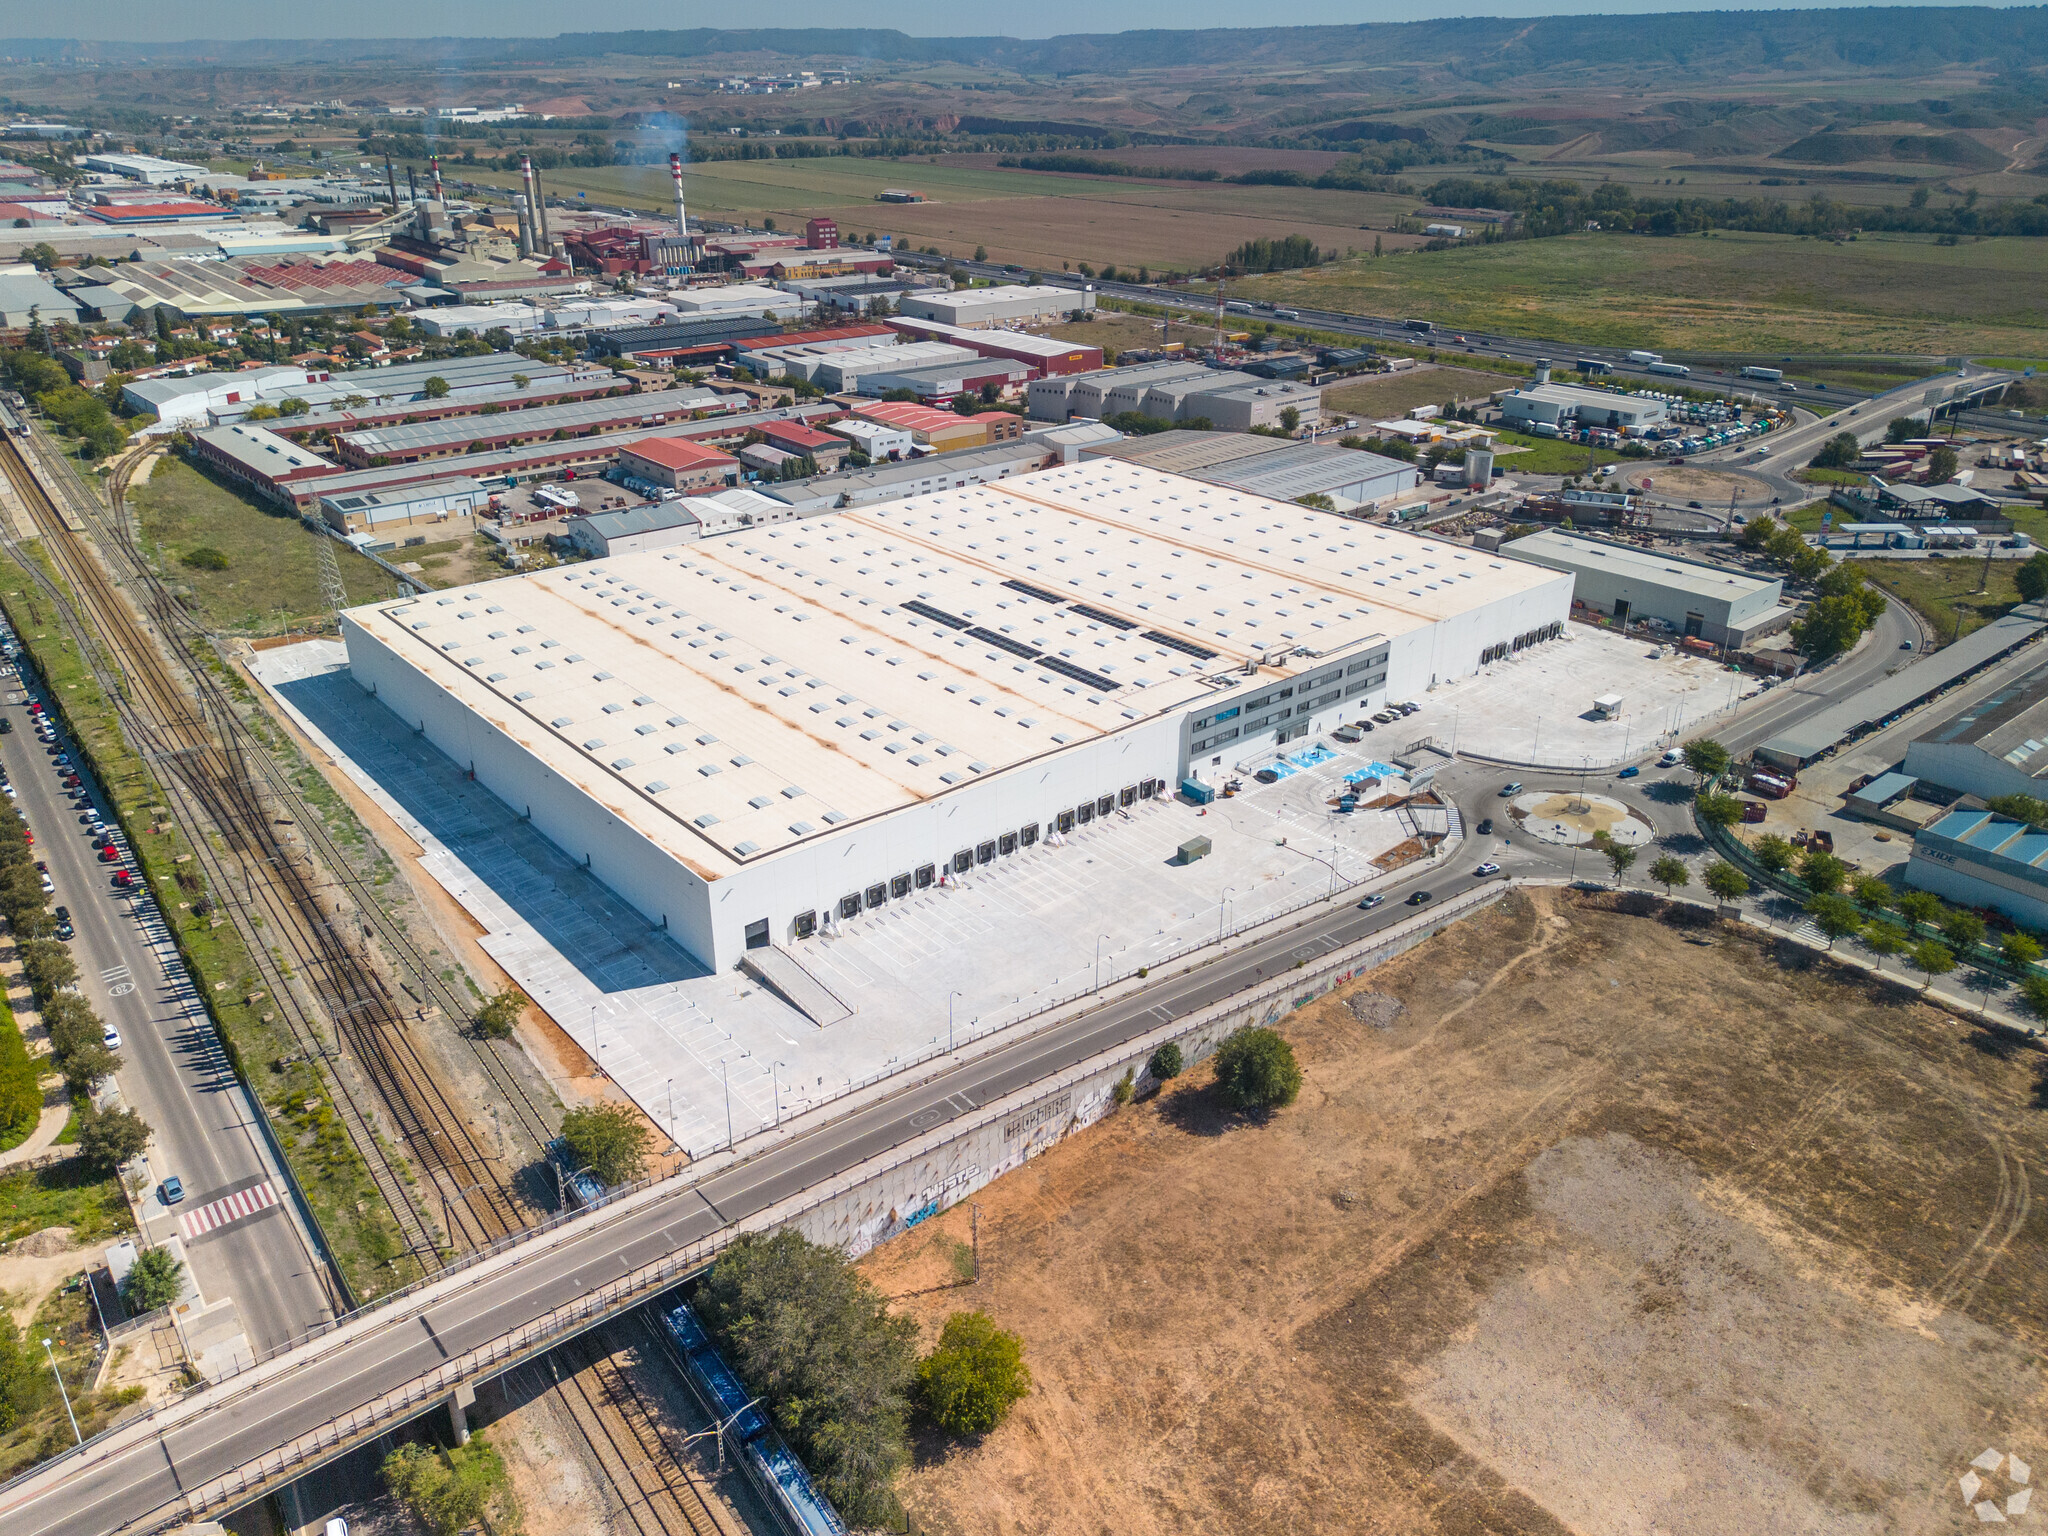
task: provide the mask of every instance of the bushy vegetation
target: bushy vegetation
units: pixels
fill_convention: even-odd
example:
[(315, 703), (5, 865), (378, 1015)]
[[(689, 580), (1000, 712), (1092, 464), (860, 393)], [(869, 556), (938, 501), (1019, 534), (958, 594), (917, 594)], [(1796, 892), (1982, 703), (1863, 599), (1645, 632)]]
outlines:
[(910, 1458), (906, 1420), (918, 1371), (915, 1322), (889, 1313), (885, 1299), (836, 1252), (787, 1229), (770, 1236), (745, 1234), (722, 1254), (696, 1295), (697, 1310), (748, 1388), (761, 1397), (773, 1421), (850, 1524), (882, 1525), (895, 1515), (892, 1479)]
[(2048, 196), (1979, 203), (1973, 196), (1952, 206), (1934, 207), (1925, 188), (1915, 190), (1905, 207), (1839, 204), (1817, 189), (1803, 203), (1770, 198), (1638, 196), (1620, 181), (1601, 182), (1589, 190), (1569, 179), (1487, 178), (1445, 178), (1423, 189), (1425, 200), (1443, 206), (1498, 208), (1518, 215), (1509, 227), (1488, 227), (1479, 238), (1485, 242), (1564, 235), (1594, 226), (1656, 236), (1672, 236), (1718, 228), (1785, 234), (1828, 235), (1857, 230), (1964, 235), (2048, 235)]
[(167, 1248), (152, 1248), (139, 1255), (122, 1283), (123, 1300), (133, 1316), (171, 1305), (182, 1294), (185, 1265)]
[(622, 1105), (607, 1104), (574, 1108), (565, 1115), (561, 1129), (562, 1140), (579, 1162), (607, 1186), (623, 1185), (641, 1176), (652, 1135), (637, 1111)]
[(92, 460), (117, 452), (126, 445), (128, 433), (116, 421), (105, 397), (74, 384), (65, 369), (40, 349), (48, 345), (39, 324), (31, 327), (29, 346), (0, 352), (0, 362), (17, 388), (66, 433), (80, 439), (82, 456)]
[(1012, 1406), (1030, 1393), (1033, 1383), (1029, 1368), (1023, 1363), (1021, 1338), (998, 1327), (987, 1314), (976, 1311), (955, 1313), (947, 1320), (936, 1348), (919, 1363), (917, 1374), (919, 1400), (925, 1411), (939, 1427), (957, 1435), (984, 1435), (999, 1426)]
[(11, 1149), (26, 1140), (40, 1121), (43, 1100), (38, 1067), (4, 998), (0, 995), (0, 1150)]
[(1216, 1051), (1216, 1082), (1219, 1093), (1229, 1106), (1243, 1111), (1263, 1111), (1289, 1104), (1297, 1097), (1303, 1077), (1289, 1043), (1274, 1030), (1247, 1025), (1230, 1034)]
[(405, 1443), (388, 1454), (380, 1469), (385, 1484), (419, 1521), (440, 1536), (458, 1536), (475, 1526), (502, 1533), (518, 1526), (517, 1504), (503, 1460), (482, 1435), (474, 1435), (466, 1445), (446, 1451), (418, 1443)]
[(1314, 267), (1324, 258), (1318, 247), (1304, 236), (1295, 233), (1279, 239), (1257, 238), (1244, 242), (1225, 258), (1225, 266), (1233, 272), (1260, 273)]

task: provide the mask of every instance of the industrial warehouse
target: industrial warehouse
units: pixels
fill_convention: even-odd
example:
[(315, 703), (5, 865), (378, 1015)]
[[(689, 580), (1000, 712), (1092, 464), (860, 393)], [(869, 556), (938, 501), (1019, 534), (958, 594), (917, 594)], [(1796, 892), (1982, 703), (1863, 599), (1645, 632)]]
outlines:
[(1186, 779), (1334, 727), (1342, 718), (1477, 669), (1485, 655), (1558, 635), (1570, 605), (1570, 576), (1132, 466), (1086, 463), (732, 537), (348, 611), (342, 625), (355, 680), (714, 971), (757, 946), (785, 946), (1175, 788)]

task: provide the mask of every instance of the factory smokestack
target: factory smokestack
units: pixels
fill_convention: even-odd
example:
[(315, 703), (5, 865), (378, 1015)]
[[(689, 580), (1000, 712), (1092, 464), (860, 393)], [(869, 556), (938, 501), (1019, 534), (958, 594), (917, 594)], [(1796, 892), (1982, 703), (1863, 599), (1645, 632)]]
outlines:
[(688, 234), (683, 178), (683, 168), (679, 152), (672, 152), (668, 159), (674, 190), (676, 217), (679, 234), (687, 246)]
[(537, 191), (537, 179), (529, 156), (522, 155), (520, 165), (528, 234), (526, 255), (530, 257), (543, 249), (543, 245)]
[(394, 214), (400, 206), (396, 191), (395, 170), (391, 158), (387, 155), (386, 165), (387, 177), (391, 206)]
[(415, 170), (409, 164), (408, 169), (408, 200), (415, 203), (419, 200)]
[(532, 173), (533, 191), (533, 212), (535, 223), (535, 241), (538, 253), (544, 258), (552, 253), (552, 238), (545, 201), (545, 196), (537, 169)]
[(522, 258), (530, 258), (533, 253), (532, 230), (528, 199), (525, 193), (521, 191), (513, 199), (518, 231), (518, 243), (519, 253)]
[(430, 157), (430, 163), (433, 199), (437, 202), (445, 202), (438, 158), (437, 154)]

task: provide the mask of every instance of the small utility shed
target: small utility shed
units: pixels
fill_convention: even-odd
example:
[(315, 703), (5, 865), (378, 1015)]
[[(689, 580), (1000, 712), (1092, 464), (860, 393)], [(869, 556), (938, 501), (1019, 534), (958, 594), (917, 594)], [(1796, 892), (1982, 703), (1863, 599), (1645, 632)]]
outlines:
[(1574, 601), (1624, 622), (1654, 617), (1688, 637), (1697, 637), (1719, 646), (1739, 648), (1788, 624), (1793, 613), (1779, 604), (1783, 582), (1614, 542), (1545, 530), (1502, 545), (1502, 553), (1575, 576)]

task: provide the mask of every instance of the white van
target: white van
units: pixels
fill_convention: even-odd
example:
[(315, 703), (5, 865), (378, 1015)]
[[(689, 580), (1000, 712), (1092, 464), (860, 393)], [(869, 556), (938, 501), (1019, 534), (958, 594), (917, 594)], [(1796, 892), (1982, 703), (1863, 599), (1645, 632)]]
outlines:
[(1683, 752), (1679, 749), (1673, 748), (1668, 750), (1660, 757), (1658, 766), (1665, 768), (1675, 766), (1683, 760)]

